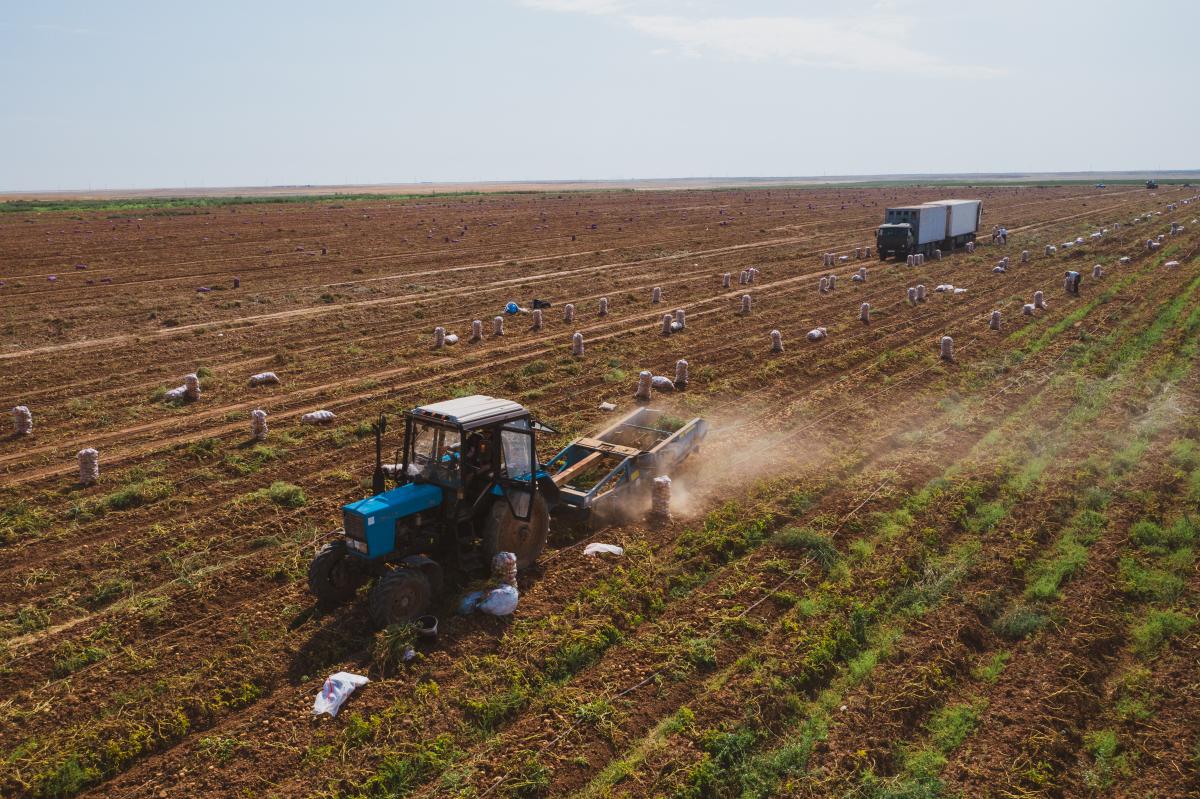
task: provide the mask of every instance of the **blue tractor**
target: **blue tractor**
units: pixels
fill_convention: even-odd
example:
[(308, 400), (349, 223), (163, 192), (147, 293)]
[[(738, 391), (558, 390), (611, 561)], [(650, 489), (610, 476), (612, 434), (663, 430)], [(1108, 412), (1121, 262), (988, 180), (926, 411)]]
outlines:
[(321, 605), (330, 606), (349, 601), (366, 582), (374, 580), (369, 599), (369, 615), (379, 627), (409, 621), (423, 614), (443, 586), (445, 568), (467, 578), (486, 574), (493, 555), (504, 550), (516, 554), (518, 568), (531, 567), (546, 545), (551, 511), (558, 499), (558, 485), (538, 466), (535, 437), (537, 430), (555, 431), (534, 421), (529, 411), (514, 401), (475, 395), (418, 407), (404, 414), (404, 447), (391, 464), (383, 464), (382, 443), (387, 418), (375, 423), (376, 459), (372, 496), (343, 506), (343, 534), (318, 550), (309, 568), (309, 588)]
[(404, 445), (391, 464), (382, 463), (382, 438), (387, 426), (383, 416), (375, 426), (376, 450), (373, 496), (344, 506), (342, 534), (319, 549), (309, 568), (309, 588), (321, 605), (330, 606), (350, 600), (367, 581), (375, 580), (369, 599), (370, 616), (379, 627), (412, 620), (425, 613), (433, 598), (442, 591), (446, 570), (456, 578), (485, 576), (496, 552), (514, 552), (519, 570), (532, 566), (547, 544), (551, 512), (566, 522), (593, 526), (638, 516), (649, 503), (651, 478), (672, 473), (699, 448), (709, 426), (701, 419), (679, 420), (658, 409), (638, 408), (592, 437), (577, 438), (544, 465), (537, 462), (536, 432), (558, 432), (536, 421), (525, 408), (513, 401), (477, 395), (421, 406), (405, 413)]

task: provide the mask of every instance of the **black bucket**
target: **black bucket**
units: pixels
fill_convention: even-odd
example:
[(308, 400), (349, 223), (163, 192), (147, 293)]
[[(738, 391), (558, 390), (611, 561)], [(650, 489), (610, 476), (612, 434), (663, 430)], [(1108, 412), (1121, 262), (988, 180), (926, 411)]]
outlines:
[(438, 621), (436, 617), (432, 615), (425, 615), (418, 618), (415, 623), (418, 635), (423, 638), (430, 640), (436, 640), (438, 633)]

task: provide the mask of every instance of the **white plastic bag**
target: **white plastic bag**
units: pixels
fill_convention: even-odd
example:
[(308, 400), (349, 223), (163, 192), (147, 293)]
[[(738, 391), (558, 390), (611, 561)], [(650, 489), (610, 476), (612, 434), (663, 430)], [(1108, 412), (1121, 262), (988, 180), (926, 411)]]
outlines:
[(589, 543), (584, 550), (584, 555), (593, 555), (601, 553), (611, 554), (619, 556), (624, 555), (624, 549), (617, 545), (602, 543)]
[(499, 616), (511, 615), (517, 608), (519, 597), (518, 590), (512, 585), (503, 585), (488, 592), (479, 603), (477, 607), (481, 611), (490, 615)]
[(487, 593), (486, 591), (473, 591), (464, 595), (460, 601), (456, 611), (461, 615), (468, 615), (476, 610), (479, 604)]
[(279, 384), (279, 379), (275, 372), (269, 372), (258, 373), (249, 377), (249, 386), (272, 385)]
[(325, 713), (335, 717), (344, 702), (356, 688), (370, 681), (367, 677), (346, 672), (338, 672), (327, 678), (313, 704), (313, 714), (318, 715)]

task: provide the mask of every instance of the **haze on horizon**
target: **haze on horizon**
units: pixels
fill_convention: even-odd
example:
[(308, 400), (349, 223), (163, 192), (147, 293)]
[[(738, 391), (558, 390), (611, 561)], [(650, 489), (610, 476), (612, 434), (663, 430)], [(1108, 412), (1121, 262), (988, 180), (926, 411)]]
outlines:
[(8, 78), (0, 87), (0, 145), (6, 155), (0, 191), (276, 185), (930, 173), (1180, 169), (1197, 167), (1191, 134), (1200, 119), (1193, 89), (1200, 4), (1150, 0), (1140, 3), (1013, 0), (1003, 6), (960, 0), (745, 0), (481, 0), (432, 4), (371, 1), (341, 3), (218, 0), (202, 4), (52, 0), (0, 9), (0, 62)]

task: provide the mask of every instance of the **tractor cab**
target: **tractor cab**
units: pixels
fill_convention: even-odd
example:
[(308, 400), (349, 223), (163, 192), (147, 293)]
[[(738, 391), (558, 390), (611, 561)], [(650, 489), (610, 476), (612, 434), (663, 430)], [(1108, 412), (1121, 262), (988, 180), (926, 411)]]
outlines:
[(505, 498), (506, 503), (523, 505), (525, 510), (515, 509), (517, 516), (528, 516), (528, 504), (524, 499), (536, 492), (536, 472), (535, 423), (527, 410), (516, 402), (477, 395), (419, 407), (405, 414), (405, 446), (401, 463), (392, 465), (390, 470), (400, 483), (425, 483), (440, 486), (454, 504), (478, 502), (483, 492), (492, 490)]
[(547, 543), (550, 511), (559, 496), (557, 486), (538, 466), (535, 435), (538, 430), (554, 431), (534, 420), (528, 410), (514, 401), (476, 395), (420, 406), (404, 413), (404, 440), (392, 463), (383, 463), (383, 438), (388, 422), (382, 415), (375, 425), (376, 461), (371, 497), (344, 505), (342, 534), (319, 551), (310, 566), (309, 586), (318, 601), (331, 605), (349, 600), (361, 585), (374, 579), (370, 603), (372, 617), (382, 626), (412, 619), (423, 613), (443, 585), (446, 570), (468, 579), (485, 574), (493, 556), (502, 550), (516, 554), (519, 569), (532, 565)]

